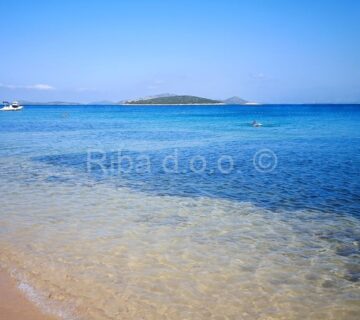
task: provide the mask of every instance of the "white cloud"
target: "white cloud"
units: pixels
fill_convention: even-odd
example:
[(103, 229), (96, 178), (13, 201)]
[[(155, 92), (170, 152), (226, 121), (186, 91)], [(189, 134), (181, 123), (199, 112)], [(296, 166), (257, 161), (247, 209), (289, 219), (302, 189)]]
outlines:
[(47, 84), (43, 84), (25, 85), (18, 85), (4, 84), (0, 83), (0, 88), (13, 89), (20, 89), (39, 90), (52, 90), (56, 89), (52, 86)]
[(52, 90), (56, 89), (52, 86), (47, 84), (34, 84), (36, 85), (32, 85), (28, 86), (28, 89), (43, 90)]

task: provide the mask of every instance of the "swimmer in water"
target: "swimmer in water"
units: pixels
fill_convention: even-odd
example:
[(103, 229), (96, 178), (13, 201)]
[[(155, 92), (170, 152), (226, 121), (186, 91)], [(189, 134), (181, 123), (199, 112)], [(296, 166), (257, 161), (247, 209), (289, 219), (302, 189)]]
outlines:
[(255, 120), (253, 120), (252, 125), (254, 127), (261, 127), (262, 125), (263, 124), (259, 123)]

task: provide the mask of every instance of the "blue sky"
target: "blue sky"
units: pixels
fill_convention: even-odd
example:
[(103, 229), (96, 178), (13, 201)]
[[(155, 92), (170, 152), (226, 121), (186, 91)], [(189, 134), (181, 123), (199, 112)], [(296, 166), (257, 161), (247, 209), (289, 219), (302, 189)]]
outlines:
[(230, 0), (134, 1), (70, 1), (64, 0), (42, 1), (0, 0), (0, 33), (2, 44), (0, 55), (0, 99), (27, 99), (39, 101), (58, 100), (87, 102), (101, 100), (119, 100), (167, 92), (204, 96), (212, 98), (225, 98), (235, 95), (254, 101), (274, 103), (333, 102), (360, 102), (360, 1), (354, 0), (252, 1)]

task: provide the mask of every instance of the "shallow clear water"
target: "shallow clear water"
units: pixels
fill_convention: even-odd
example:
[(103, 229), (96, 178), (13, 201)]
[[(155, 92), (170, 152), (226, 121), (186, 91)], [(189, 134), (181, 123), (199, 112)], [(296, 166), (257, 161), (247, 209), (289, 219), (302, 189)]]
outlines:
[[(360, 314), (360, 106), (323, 106), (199, 107), (116, 107), (97, 106), (77, 107), (27, 107), (21, 112), (0, 114), (0, 265), (13, 272), (27, 292), (43, 306), (68, 318), (107, 319), (357, 319)], [(264, 125), (255, 129), (249, 124), (255, 119)]]

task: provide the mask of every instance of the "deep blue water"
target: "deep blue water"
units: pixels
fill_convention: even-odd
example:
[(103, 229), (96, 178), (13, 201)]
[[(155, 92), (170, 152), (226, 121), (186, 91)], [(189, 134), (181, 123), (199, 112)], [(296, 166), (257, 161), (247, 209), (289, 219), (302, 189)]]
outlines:
[[(229, 106), (174, 107), (70, 106), (25, 107), (23, 111), (14, 113), (0, 112), (0, 155), (3, 159), (16, 156), (31, 161), (52, 164), (55, 172), (47, 179), (60, 183), (70, 183), (69, 178), (63, 179), (61, 173), (66, 167), (85, 173), (95, 181), (106, 182), (158, 195), (178, 195), (188, 197), (204, 196), (251, 202), (258, 206), (273, 210), (316, 210), (343, 214), (360, 215), (360, 105), (268, 105), (255, 107)], [(264, 125), (260, 128), (254, 128), (249, 124), (255, 119)]]

